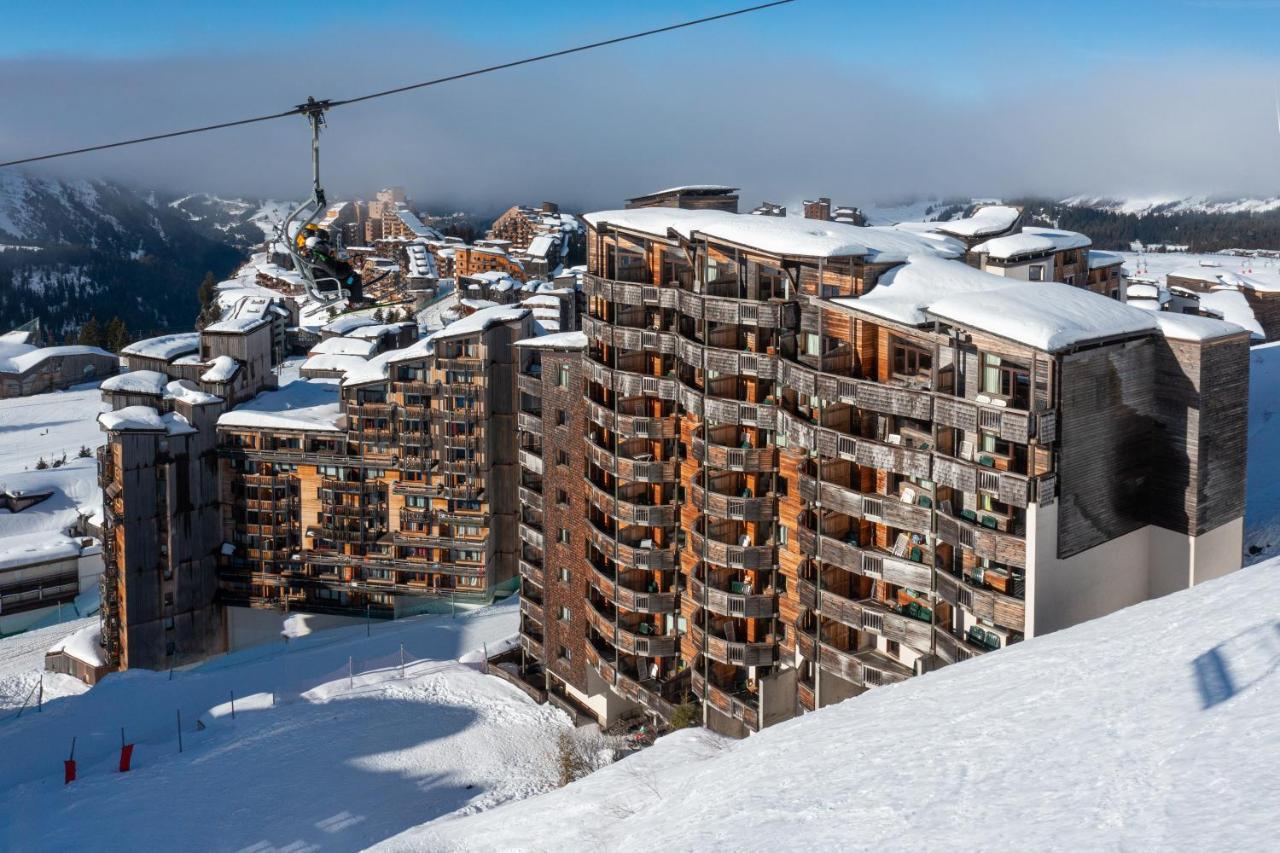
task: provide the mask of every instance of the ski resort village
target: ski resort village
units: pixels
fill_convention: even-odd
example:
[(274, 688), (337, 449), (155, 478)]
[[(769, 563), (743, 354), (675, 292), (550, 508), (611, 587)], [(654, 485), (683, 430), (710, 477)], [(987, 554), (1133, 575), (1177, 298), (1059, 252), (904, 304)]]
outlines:
[[(1061, 36), (1061, 14), (921, 4), (898, 7), (781, 0), (731, 10), (704, 3), (490, 10), (440, 5), (425, 36), (416, 11), (295, 4), (191, 11), (132, 1), (56, 27), (37, 9), (12, 16), (18, 47), (0, 49), (0, 112), (28, 117), (0, 134), (0, 851), (442, 851), (1248, 851), (1280, 848), (1280, 197), (1244, 195), (1275, 183), (1271, 114), (1252, 115), (1271, 61), (1234, 65), (1185, 47), (1206, 78), (1193, 86), (1162, 62), (1158, 86), (1102, 57), (1148, 55), (1107, 35), (1155, 27), (1170, 46), (1194, 37), (1237, 53), (1271, 4), (1196, 4), (1154, 16), (1079, 0), (1089, 51)], [(1165, 127), (1159, 91), (1178, 91), (1178, 115), (1203, 114), (1203, 127)], [(201, 89), (201, 111), (174, 93)], [(95, 93), (72, 92), (90, 71)]]

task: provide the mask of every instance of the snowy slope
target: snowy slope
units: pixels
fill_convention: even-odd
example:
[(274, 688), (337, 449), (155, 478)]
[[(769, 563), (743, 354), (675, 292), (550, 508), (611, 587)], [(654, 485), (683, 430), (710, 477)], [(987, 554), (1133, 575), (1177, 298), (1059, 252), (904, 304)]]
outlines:
[[(455, 659), (486, 642), (491, 648), (516, 630), (518, 612), (513, 601), (456, 618), (432, 616), (375, 625), (368, 639), (363, 626), (320, 632), (277, 645), (230, 655), (175, 675), (137, 671), (112, 675), (86, 693), (46, 704), (43, 713), (0, 722), (0, 850), (92, 850), (358, 850), (428, 819), (461, 810), (471, 812), (550, 789), (555, 780), (554, 745), (569, 718), (550, 706), (538, 706), (510, 685)], [(137, 746), (134, 771), (126, 776), (113, 772), (121, 725)], [(74, 735), (81, 779), (68, 788), (62, 785), (61, 764)], [(184, 719), (184, 753), (176, 752), (176, 710)], [(413, 659), (401, 678), (398, 665), (400, 644)], [(353, 689), (346, 678), (349, 656), (357, 669)], [(237, 716), (230, 719), (230, 693), (235, 690)]]
[(0, 726), (4, 725), (3, 721), (15, 715), (26, 701), (35, 702), (32, 691), (43, 676), (45, 703), (64, 696), (78, 695), (88, 689), (82, 682), (74, 678), (54, 673), (43, 673), (45, 652), (58, 641), (76, 631), (97, 624), (97, 616), (62, 623), (54, 626), (30, 631), (0, 640)]
[(700, 732), (683, 732), (556, 792), (471, 817), (439, 819), (394, 839), (379, 849), (438, 851), (547, 851), (1018, 850), (1237, 850), (1266, 848), (1280, 829), (1280, 774), (1280, 561), (1272, 561), (1214, 582), (844, 702), (767, 730), (743, 742), (727, 743)]

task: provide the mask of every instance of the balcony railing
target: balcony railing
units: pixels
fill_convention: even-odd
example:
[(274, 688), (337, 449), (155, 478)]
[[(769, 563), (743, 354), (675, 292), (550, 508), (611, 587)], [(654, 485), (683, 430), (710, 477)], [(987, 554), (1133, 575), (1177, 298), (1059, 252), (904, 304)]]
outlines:
[(1002, 627), (1021, 632), (1025, 630), (1025, 604), (1023, 600), (992, 590), (988, 590), (956, 577), (943, 570), (935, 571), (938, 597), (969, 612), (977, 617)]
[(827, 590), (817, 590), (818, 612), (824, 617), (829, 618), (860, 631), (875, 634), (907, 645), (914, 649), (928, 652), (931, 647), (932, 631), (930, 623), (899, 614), (882, 603), (874, 600), (853, 600)]
[(771, 665), (775, 660), (777, 648), (775, 642), (746, 642), (732, 641), (708, 632), (694, 624), (689, 627), (690, 638), (694, 645), (710, 658), (721, 663), (742, 667)]
[(741, 546), (728, 544), (706, 537), (694, 530), (688, 531), (690, 553), (710, 562), (731, 568), (744, 569), (772, 569), (776, 561), (776, 549), (774, 545)]
[(774, 616), (777, 611), (776, 596), (771, 593), (759, 594), (729, 592), (704, 583), (696, 577), (690, 577), (687, 596), (690, 600), (712, 612), (727, 617), (750, 618), (768, 618)]
[(708, 443), (702, 438), (694, 437), (692, 444), (692, 456), (709, 467), (732, 471), (757, 472), (766, 472), (774, 470), (777, 466), (777, 451), (774, 447), (756, 448), (744, 448)]
[(970, 548), (976, 556), (994, 561), (1004, 565), (1022, 568), (1026, 567), (1026, 543), (1024, 537), (990, 528), (942, 513), (937, 514), (937, 533), (940, 540), (957, 547)]
[(736, 497), (705, 489), (695, 482), (690, 489), (691, 504), (709, 515), (724, 519), (748, 521), (766, 521), (773, 519), (776, 509), (776, 497), (772, 494), (759, 497)]
[(741, 721), (751, 730), (755, 731), (759, 729), (758, 700), (754, 695), (744, 692), (736, 695), (706, 681), (701, 672), (694, 670), (691, 677), (691, 687), (694, 694), (727, 716)]

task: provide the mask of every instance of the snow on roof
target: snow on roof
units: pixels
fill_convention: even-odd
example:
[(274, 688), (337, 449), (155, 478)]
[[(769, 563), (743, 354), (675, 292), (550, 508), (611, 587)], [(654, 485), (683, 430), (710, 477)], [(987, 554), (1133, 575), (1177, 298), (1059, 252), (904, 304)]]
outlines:
[(377, 346), (377, 341), (351, 337), (333, 337), (324, 339), (311, 348), (309, 354), (313, 356), (327, 354), (367, 357), (373, 353)]
[(870, 262), (883, 263), (902, 262), (911, 254), (929, 254), (945, 257), (960, 257), (965, 247), (944, 235), (920, 234), (883, 227), (867, 227), (795, 217), (764, 217), (710, 210), (695, 210), (663, 207), (605, 211), (587, 214), (583, 218), (594, 227), (604, 224), (665, 238), (671, 229), (687, 239), (695, 232), (709, 238), (754, 248), (772, 254), (806, 257), (836, 257), (859, 256)]
[(997, 290), (946, 297), (931, 304), (926, 310), (929, 315), (968, 328), (980, 330), (1048, 352), (1054, 352), (1089, 341), (1153, 330), (1157, 326), (1150, 312), (1139, 310), (1101, 295), (1062, 283), (1047, 282), (1033, 284), (1023, 283)]
[(426, 238), (430, 237), (439, 238), (441, 235), (436, 230), (425, 225), (414, 212), (405, 207), (397, 207), (395, 211), (397, 218), (417, 237), (422, 237)]
[(551, 349), (583, 349), (587, 343), (586, 333), (582, 331), (569, 331), (522, 339), (515, 342), (515, 346), (530, 348)]
[(11, 569), (45, 562), (78, 558), (83, 550), (79, 539), (70, 537), (59, 531), (52, 531), (33, 534), (0, 538), (0, 570)]
[(135, 342), (123, 348), (120, 352), (125, 355), (133, 355), (170, 361), (179, 356), (199, 350), (199, 333), (194, 332), (159, 336)]
[(1168, 311), (1158, 311), (1153, 313), (1159, 329), (1165, 338), (1201, 342), (1223, 337), (1243, 334), (1246, 330), (1234, 323), (1211, 318)]
[(434, 278), (438, 277), (438, 272), (433, 254), (429, 250), (427, 246), (421, 243), (412, 243), (406, 247), (408, 262), (408, 275), (412, 277), (421, 277)]
[(1078, 248), (1085, 248), (1091, 245), (1089, 238), (1076, 232), (1034, 227), (1024, 227), (1020, 233), (995, 238), (984, 242), (972, 248), (974, 252), (983, 253), (994, 259), (1006, 260), (1029, 255), (1042, 254)]
[(235, 375), (240, 366), (239, 362), (231, 356), (220, 355), (210, 361), (208, 369), (199, 377), (202, 381), (214, 383), (224, 383), (230, 381)]
[(1088, 264), (1089, 269), (1094, 269), (1113, 266), (1123, 264), (1124, 260), (1123, 256), (1117, 253), (1090, 249), (1087, 254)]
[(562, 303), (560, 298), (549, 293), (541, 293), (528, 297), (522, 300), (521, 304), (527, 307), (533, 308), (540, 307), (551, 307), (558, 311)]
[(1265, 334), (1246, 298), (1239, 290), (1219, 289), (1200, 295), (1200, 306), (1223, 316), (1223, 320), (1247, 329), (1254, 340), (1265, 340)]
[(527, 254), (531, 256), (545, 259), (556, 245), (557, 241), (554, 237), (547, 235), (538, 235), (532, 239), (526, 251)]
[(1268, 293), (1280, 293), (1280, 268), (1260, 268), (1251, 272), (1238, 271), (1220, 267), (1200, 265), (1190, 265), (1177, 268), (1167, 273), (1167, 277), (1175, 277), (1217, 285)]
[(480, 299), (464, 298), (459, 300), (459, 304), (474, 311), (486, 309), (500, 304), (490, 300)]
[(326, 353), (312, 355), (303, 362), (300, 369), (304, 371), (338, 371), (343, 372), (363, 366), (367, 359), (361, 356), (352, 354)]
[(1146, 299), (1155, 300), (1163, 304), (1169, 302), (1172, 297), (1168, 290), (1153, 283), (1143, 282), (1133, 282), (1126, 287), (1126, 294), (1129, 299)]
[(248, 316), (232, 317), (215, 322), (205, 327), (204, 332), (210, 333), (245, 334), (266, 324), (266, 320), (262, 315), (257, 316)]
[(143, 394), (158, 396), (162, 396), (166, 386), (170, 380), (166, 374), (157, 371), (145, 370), (137, 370), (118, 374), (103, 381), (100, 387), (102, 391), (114, 393)]
[(510, 305), (497, 305), (483, 309), (449, 324), (442, 329), (433, 333), (417, 343), (421, 344), (484, 331), (496, 324), (519, 321), (529, 314), (528, 309)]
[(338, 316), (334, 318), (322, 327), (322, 331), (344, 336), (363, 326), (378, 325), (371, 313), (351, 313)]
[(99, 622), (82, 628), (57, 643), (48, 649), (48, 653), (64, 653), (77, 660), (94, 667), (103, 666), (106, 662), (100, 640), (101, 626)]
[(218, 427), (244, 427), (282, 430), (339, 431), (338, 423), (341, 416), (338, 384), (333, 380), (300, 379), (275, 390), (264, 392), (234, 409), (221, 415), (218, 420)]
[(882, 274), (873, 288), (861, 297), (843, 297), (832, 299), (834, 303), (907, 325), (918, 326), (928, 322), (923, 310), (936, 301), (952, 295), (974, 293), (1010, 287), (1011, 279), (981, 271), (962, 262), (927, 256), (914, 256), (905, 264), (893, 268)]
[(971, 216), (942, 221), (918, 222), (904, 222), (894, 226), (904, 230), (921, 231), (935, 231), (960, 237), (977, 237), (994, 234), (999, 234), (1010, 229), (1016, 221), (1021, 212), (1017, 208), (1001, 205), (990, 205), (977, 209)]
[(362, 326), (351, 331), (347, 337), (358, 339), (377, 339), (389, 334), (397, 334), (407, 326), (414, 325), (408, 321), (394, 323), (386, 323)]
[(346, 369), (341, 383), (344, 387), (385, 381), (388, 376), (388, 365), (393, 357), (402, 353), (412, 347), (399, 350), (393, 350), (385, 352), (359, 364), (354, 364)]
[(222, 398), (210, 393), (205, 392), (195, 387), (187, 380), (177, 380), (166, 383), (164, 398), (180, 400), (192, 405), (203, 405), (223, 402)]
[(60, 467), (8, 472), (0, 475), (0, 489), (12, 494), (52, 493), (48, 498), (19, 512), (0, 509), (0, 548), (18, 549), (18, 538), (37, 535), (47, 541), (65, 538), (65, 533), (84, 515), (101, 515), (102, 491), (97, 482), (97, 459), (73, 457)]
[(645, 198), (679, 192), (736, 192), (738, 188), (724, 185), (702, 184), (692, 184), (672, 187), (644, 194), (633, 198)]
[(37, 348), (27, 346), (26, 352), (15, 352), (15, 347), (5, 347), (12, 354), (7, 357), (0, 357), (0, 372), (11, 373), (24, 373), (49, 358), (87, 355), (95, 355), (115, 359), (114, 355), (97, 347), (81, 345), (71, 345)]
[(174, 413), (162, 414), (150, 406), (130, 406), (113, 411), (99, 414), (98, 421), (102, 428), (109, 432), (136, 431), (164, 431), (171, 435), (183, 435), (197, 432), (181, 415)]

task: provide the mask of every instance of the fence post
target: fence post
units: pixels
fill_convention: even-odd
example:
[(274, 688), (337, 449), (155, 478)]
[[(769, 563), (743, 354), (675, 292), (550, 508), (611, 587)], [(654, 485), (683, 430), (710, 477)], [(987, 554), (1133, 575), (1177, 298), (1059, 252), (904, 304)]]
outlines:
[(177, 717), (177, 728), (179, 751), (181, 754), (183, 751), (183, 746), (181, 728), (181, 716), (180, 709), (177, 709), (176, 713)]
[(43, 682), (43, 670), (40, 674), (39, 686), (37, 698), (37, 711), (42, 712)]
[(349, 690), (353, 689), (353, 656), (349, 656)]
[(488, 664), (487, 643), (482, 643), (482, 671), (486, 674), (488, 674)]
[(402, 642), (400, 645), (400, 677), (403, 679), (405, 676), (405, 660), (404, 645)]
[(235, 717), (234, 691), (235, 690), (230, 690), (230, 697), (231, 717), (234, 721)]
[(366, 635), (367, 637), (371, 636), (371, 604), (366, 603)]

